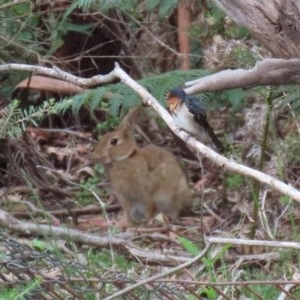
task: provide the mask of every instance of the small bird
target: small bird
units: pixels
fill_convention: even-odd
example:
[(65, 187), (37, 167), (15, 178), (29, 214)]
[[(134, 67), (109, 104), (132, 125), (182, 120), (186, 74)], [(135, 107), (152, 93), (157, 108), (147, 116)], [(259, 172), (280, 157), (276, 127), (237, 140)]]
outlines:
[(207, 120), (206, 111), (204, 107), (199, 100), (192, 96), (187, 95), (184, 90), (176, 87), (170, 90), (167, 95), (167, 104), (169, 108), (174, 121), (181, 128), (194, 135), (202, 142), (206, 144), (211, 140), (214, 144), (219, 152), (224, 153), (224, 147), (215, 134), (213, 130), (209, 124)]

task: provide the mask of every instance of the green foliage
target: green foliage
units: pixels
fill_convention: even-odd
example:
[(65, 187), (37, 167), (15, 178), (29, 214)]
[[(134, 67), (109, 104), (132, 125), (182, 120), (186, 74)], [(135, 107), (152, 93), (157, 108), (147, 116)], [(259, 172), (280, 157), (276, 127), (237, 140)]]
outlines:
[(159, 0), (145, 0), (145, 6), (147, 11), (152, 11), (159, 6), (159, 5), (161, 1)]
[(0, 294), (0, 299), (3, 300), (21, 300), (30, 299), (30, 298), (32, 294), (41, 283), (39, 279), (34, 279), (36, 280), (28, 280), (28, 282), (21, 284), (15, 284), (14, 287), (2, 288), (1, 287)]
[[(80, 182), (80, 184), (82, 188), (77, 194), (76, 192), (76, 197), (81, 206), (85, 206), (89, 204), (95, 203), (95, 198), (91, 192), (92, 191), (97, 190), (97, 186), (103, 177), (103, 175), (101, 179), (99, 176), (93, 176), (95, 177), (90, 177), (87, 179)], [(104, 173), (103, 171), (102, 176)]]
[(241, 187), (244, 183), (244, 178), (239, 174), (233, 174), (231, 175), (226, 177), (226, 183), (229, 188), (233, 189), (237, 189)]
[(111, 268), (112, 266), (122, 271), (127, 271), (130, 267), (131, 263), (130, 262), (127, 258), (120, 254), (118, 254), (114, 257), (114, 261), (112, 261), (112, 257), (110, 251), (106, 249), (101, 250), (103, 251), (96, 251), (98, 252), (93, 251), (89, 251), (88, 256), (87, 254), (88, 263), (91, 267), (93, 266), (98, 269), (100, 268), (102, 269)]
[(218, 97), (221, 101), (223, 103), (228, 103), (230, 104), (232, 113), (238, 112), (238, 111), (242, 110), (245, 106), (245, 100), (248, 93), (248, 91), (240, 88), (236, 88), (238, 89), (234, 89), (226, 90), (221, 92), (217, 92)]
[(36, 247), (34, 248), (40, 251), (43, 251), (48, 249), (48, 246), (46, 242), (42, 240), (34, 239), (32, 242), (33, 247)]
[(280, 203), (282, 203), (283, 205), (287, 205), (291, 202), (291, 198), (290, 197), (286, 195), (282, 195), (282, 197), (281, 195), (279, 199)]
[[(292, 278), (293, 274), (293, 270), (295, 265), (295, 261), (292, 262), (291, 259), (294, 258), (294, 251), (291, 250), (281, 253), (281, 261), (277, 265), (273, 265), (270, 273), (270, 270), (266, 270), (263, 268), (246, 268), (243, 277), (243, 281), (269, 281), (271, 282), (282, 278), (282, 274), (284, 274), (285, 278)], [(273, 284), (258, 284), (250, 286), (250, 287), (261, 296), (261, 299), (280, 299), (279, 295), (282, 291), (275, 289)], [(259, 299), (257, 298), (253, 298), (254, 294), (246, 288), (241, 290), (242, 294), (249, 299)], [(300, 299), (300, 290), (296, 290), (292, 292), (294, 299)], [(295, 267), (298, 267), (297, 263)], [(278, 278), (275, 277), (278, 276)]]
[(3, 111), (2, 116), (0, 119), (0, 138), (4, 138), (7, 134), (10, 136), (14, 136), (12, 135), (18, 136), (21, 134), (22, 130), (21, 124), (17, 122), (20, 115), (18, 108), (19, 104), (19, 100), (13, 100)]
[(211, 2), (208, 2), (208, 7), (209, 9), (206, 14), (207, 19), (211, 19), (208, 23), (210, 24), (210, 30), (212, 35), (219, 34), (228, 38), (237, 39), (247, 39), (250, 35), (250, 33), (248, 29), (244, 27), (237, 24), (233, 23), (230, 25), (226, 24), (225, 19), (225, 15), (224, 13), (218, 6)]
[[(6, 1), (1, 1), (0, 20), (1, 18), (0, 35), (0, 63), (14, 62), (18, 63), (37, 64), (41, 60), (41, 56), (52, 54), (63, 44), (66, 33), (70, 31), (79, 32), (88, 35), (91, 33), (94, 24), (77, 24), (71, 20), (70, 15), (75, 8), (72, 4), (66, 11), (50, 10), (46, 12), (42, 10), (40, 4), (33, 5), (31, 1)], [(1, 84), (0, 91), (0, 97), (7, 98), (10, 96), (15, 85), (21, 80), (28, 75), (24, 72), (10, 72), (5, 80), (5, 84)], [(0, 75), (0, 82), (3, 80)]]
[(79, 24), (73, 23), (69, 17), (77, 6), (75, 1), (64, 13), (52, 15), (51, 17), (43, 19), (43, 24), (47, 27), (48, 31), (46, 32), (50, 34), (49, 38), (50, 44), (49, 42), (50, 47), (47, 50), (47, 55), (51, 55), (64, 44), (64, 38), (67, 33), (71, 31), (80, 33), (84, 34), (89, 37), (95, 24)]
[(179, 237), (178, 239), (179, 243), (183, 246), (185, 250), (189, 252), (191, 254), (195, 256), (198, 254), (199, 254), (199, 250), (197, 246), (190, 240), (183, 237)]
[(259, 59), (258, 55), (256, 54), (248, 48), (243, 46), (238, 46), (234, 48), (232, 54), (231, 54), (236, 62), (236, 65), (240, 68), (252, 68)]
[(97, 124), (96, 129), (97, 132), (108, 131), (106, 130), (111, 129), (116, 128), (119, 123), (119, 119), (120, 118), (116, 117), (117, 113), (113, 115), (113, 114), (110, 113), (110, 109), (107, 102), (101, 102), (99, 105), (98, 109), (99, 109), (104, 112), (106, 112), (106, 116), (105, 121), (103, 121)]
[[(272, 91), (275, 100), (273, 101), (277, 108), (282, 108), (286, 106), (286, 105), (290, 105), (293, 110), (297, 115), (298, 116), (300, 116), (300, 103), (299, 99), (300, 87), (299, 85), (280, 85), (280, 86), (272, 88)], [(275, 98), (276, 96), (277, 98), (276, 100)]]
[[(205, 257), (201, 260), (205, 266), (208, 274), (210, 275), (210, 280), (211, 282), (215, 282), (217, 280), (216, 276), (215, 267), (215, 263), (219, 261), (220, 259), (222, 263), (223, 258), (228, 250), (231, 246), (230, 244), (223, 246), (218, 253), (214, 257), (210, 256), (210, 254)], [(226, 278), (227, 274), (223, 274), (223, 279)]]
[(71, 106), (72, 100), (64, 100), (57, 102), (53, 99), (49, 99), (48, 101), (44, 101), (39, 107), (31, 106), (26, 110), (19, 108), (19, 100), (14, 100), (4, 109), (2, 117), (0, 119), (0, 138), (3, 138), (7, 135), (13, 137), (18, 137), (26, 127), (29, 124), (37, 125), (37, 121), (40, 121), (47, 116), (57, 114), (63, 113)]
[(198, 294), (204, 297), (201, 299), (205, 299), (212, 300), (217, 299), (218, 295), (218, 294), (213, 288), (209, 287), (203, 287), (198, 290)]
[[(24, 59), (31, 60), (32, 51), (41, 51), (41, 46), (36, 42), (38, 39), (38, 30), (34, 30), (38, 25), (39, 19), (38, 15), (34, 14), (32, 10), (30, 3), (21, 2), (13, 5), (8, 5), (0, 11), (1, 22), (0, 31), (0, 40), (1, 42), (0, 55), (2, 62), (6, 61), (17, 54), (18, 57), (23, 57)], [(10, 1), (2, 1), (2, 4), (12, 2)]]
[(72, 6), (75, 8), (79, 8), (85, 10), (83, 11), (92, 10), (101, 10), (102, 13), (107, 14), (112, 10), (117, 8), (125, 12), (131, 13), (135, 13), (134, 12), (138, 6), (138, 0), (129, 0), (125, 1), (121, 0), (101, 0), (97, 1), (91, 0), (78, 0), (73, 2)]
[(93, 191), (95, 191), (101, 198), (104, 194), (106, 196), (107, 194), (105, 190), (106, 189), (98, 189), (98, 183), (102, 181), (105, 176), (104, 174), (105, 174), (103, 165), (99, 164), (95, 164), (94, 166), (94, 170), (96, 174), (96, 175), (92, 177), (88, 177), (87, 179), (81, 180), (80, 185), (81, 189), (76, 195), (77, 200), (80, 204), (84, 206), (93, 203), (95, 203), (95, 198), (92, 192)]
[[(86, 10), (93, 8), (94, 9), (98, 8), (105, 14), (109, 13), (112, 10), (117, 8), (124, 12), (131, 14), (135, 12), (139, 4), (139, 0), (130, 0), (126, 1), (120, 0), (102, 0), (98, 1), (84, 0), (78, 0), (73, 3), (73, 7), (80, 8)], [(157, 12), (158, 19), (163, 19), (168, 17), (177, 6), (177, 0), (164, 0), (160, 1), (156, 0), (144, 0), (145, 7), (147, 12)]]
[(159, 1), (158, 14), (158, 18), (161, 19), (168, 17), (170, 15), (177, 5), (177, 0), (162, 0), (164, 1)]
[(210, 22), (213, 24), (216, 29), (221, 29), (224, 23), (224, 18), (225, 16), (222, 10), (219, 9), (218, 6), (211, 2), (209, 2), (208, 5), (209, 9), (207, 12), (207, 17), (208, 17), (212, 18), (213, 22)]
[[(103, 101), (107, 101), (109, 98), (109, 107), (111, 115), (115, 117), (119, 115), (121, 110), (126, 111), (130, 108), (142, 102), (142, 98), (133, 90), (129, 87), (122, 83), (115, 84), (108, 84), (93, 90), (89, 90), (88, 92), (77, 95), (73, 98), (73, 109), (77, 114), (79, 110), (84, 104), (88, 107), (92, 113), (97, 109), (103, 107)], [(200, 70), (194, 70), (180, 71), (178, 70), (152, 76), (139, 80), (138, 83), (148, 90), (159, 101), (164, 105), (166, 93), (171, 88), (177, 86), (183, 86), (186, 81), (195, 79), (208, 74), (208, 71), (199, 69)], [(207, 94), (201, 94), (203, 99), (209, 95)]]
[(249, 30), (245, 27), (237, 25), (233, 26), (232, 26), (226, 29), (225, 32), (228, 36), (229, 37), (235, 39), (244, 39), (249, 37), (250, 35), (250, 34)]

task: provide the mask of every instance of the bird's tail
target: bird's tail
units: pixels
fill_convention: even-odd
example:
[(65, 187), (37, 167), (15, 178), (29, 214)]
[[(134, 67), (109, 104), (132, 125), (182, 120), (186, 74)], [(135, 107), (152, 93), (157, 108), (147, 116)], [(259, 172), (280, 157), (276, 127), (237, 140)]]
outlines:
[(223, 145), (217, 137), (214, 132), (210, 126), (205, 126), (204, 128), (209, 135), (212, 141), (216, 147), (217, 149), (220, 153), (224, 153), (225, 149)]

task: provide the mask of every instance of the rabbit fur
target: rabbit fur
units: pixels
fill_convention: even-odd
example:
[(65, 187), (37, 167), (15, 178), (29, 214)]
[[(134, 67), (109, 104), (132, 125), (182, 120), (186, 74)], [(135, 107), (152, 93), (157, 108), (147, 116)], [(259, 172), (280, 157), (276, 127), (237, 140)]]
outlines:
[(126, 222), (137, 224), (145, 220), (148, 220), (158, 213), (163, 213), (169, 216), (173, 219), (177, 218), (182, 211), (191, 206), (192, 202), (192, 194), (187, 182), (187, 178), (176, 158), (172, 153), (162, 148), (152, 144), (139, 148), (138, 147), (133, 134), (134, 123), (139, 113), (140, 108), (133, 108), (125, 117), (116, 130), (105, 134), (100, 140), (95, 147), (93, 155), (94, 161), (104, 165), (106, 174), (110, 180), (112, 189), (117, 197), (124, 212)]

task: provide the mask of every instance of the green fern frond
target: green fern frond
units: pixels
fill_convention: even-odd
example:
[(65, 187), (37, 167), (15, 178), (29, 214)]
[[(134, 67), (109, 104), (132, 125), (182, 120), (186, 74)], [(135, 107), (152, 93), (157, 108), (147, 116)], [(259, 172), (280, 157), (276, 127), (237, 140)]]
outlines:
[(116, 117), (117, 116), (120, 114), (120, 109), (122, 105), (124, 102), (123, 96), (120, 94), (113, 94), (113, 95), (110, 100), (110, 113), (111, 115)]
[(78, 94), (73, 97), (72, 106), (72, 110), (74, 114), (74, 115), (78, 115), (81, 108), (85, 105), (90, 101), (92, 100), (94, 92), (94, 90), (89, 90), (83, 94)]
[(177, 70), (157, 75), (145, 78), (140, 80), (139, 83), (146, 88), (147, 88), (150, 93), (163, 105), (167, 91), (174, 87), (184, 87), (184, 82), (192, 80), (208, 75), (209, 71), (201, 69), (193, 69), (191, 70)]
[(164, 1), (160, 1), (159, 9), (158, 11), (158, 15), (159, 19), (162, 19), (170, 16), (170, 15), (177, 5), (177, 0), (162, 0)]
[(20, 109), (18, 100), (13, 100), (4, 110), (0, 119), (0, 138), (3, 138), (7, 135), (13, 137), (18, 137), (25, 129), (28, 124), (32, 124), (37, 127), (37, 122), (43, 119), (44, 117), (55, 114), (59, 114), (63, 112), (67, 109), (71, 107), (72, 103), (71, 99), (61, 101), (56, 103), (55, 99), (50, 99), (47, 101), (45, 101), (40, 105), (38, 107), (32, 106), (25, 110), (24, 109)]
[(145, 6), (147, 11), (152, 11), (158, 6), (160, 1), (158, 0), (146, 0), (145, 2)]
[(282, 108), (287, 105), (290, 105), (294, 112), (299, 118), (300, 114), (300, 103), (299, 99), (300, 89), (299, 85), (279, 85), (281, 86), (274, 87), (272, 90), (272, 95), (273, 93), (275, 99), (274, 104), (278, 108)]
[[(16, 129), (13, 126), (12, 121), (15, 120), (17, 113), (17, 109), (19, 105), (19, 101), (15, 99), (3, 110), (2, 111), (2, 115), (0, 119), (0, 138), (4, 138), (6, 134), (12, 131)], [(19, 133), (19, 130), (16, 130), (16, 133)]]
[(102, 88), (98, 88), (94, 90), (93, 89), (93, 93), (88, 104), (90, 110), (92, 114), (93, 114), (96, 109), (96, 108), (100, 106), (100, 102), (105, 98), (107, 94), (107, 90)]
[[(102, 102), (108, 102), (110, 114), (114, 116), (119, 116), (121, 111), (122, 114), (132, 107), (135, 106), (142, 101), (141, 97), (133, 90), (129, 87), (122, 83), (117, 83), (115, 84), (108, 84), (93, 90), (91, 90), (73, 97), (73, 112), (77, 114), (82, 106), (84, 105), (90, 109), (92, 114), (97, 108), (103, 108)], [(148, 90), (161, 104), (165, 106), (165, 98), (167, 91), (174, 87), (183, 87), (186, 81), (192, 80), (209, 74), (208, 70), (195, 69), (197, 70), (178, 70), (152, 76), (139, 80), (138, 83)], [(201, 94), (202, 98), (208, 97), (208, 94)]]

